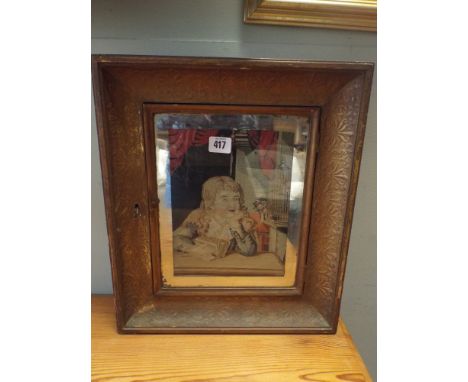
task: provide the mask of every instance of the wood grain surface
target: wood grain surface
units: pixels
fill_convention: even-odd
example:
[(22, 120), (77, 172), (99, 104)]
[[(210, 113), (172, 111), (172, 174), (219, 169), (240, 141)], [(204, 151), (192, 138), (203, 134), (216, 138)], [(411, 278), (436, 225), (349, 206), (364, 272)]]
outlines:
[(337, 335), (225, 335), (219, 334), (187, 335), (183, 334), (171, 335), (117, 335), (113, 300), (112, 296), (102, 296), (94, 295), (92, 299), (92, 382), (114, 381), (131, 382), (158, 381), (183, 381), (187, 382), (218, 381), (230, 382), (251, 381), (367, 382), (372, 380), (343, 322), (339, 321)]

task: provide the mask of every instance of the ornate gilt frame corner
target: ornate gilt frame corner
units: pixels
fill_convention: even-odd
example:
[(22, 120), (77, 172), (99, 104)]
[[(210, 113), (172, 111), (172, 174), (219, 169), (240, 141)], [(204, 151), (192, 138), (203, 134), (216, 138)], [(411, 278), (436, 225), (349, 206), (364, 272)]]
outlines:
[(366, 31), (371, 32), (376, 32), (377, 28), (377, 0), (297, 0), (293, 1), (275, 0), (245, 0), (244, 5), (244, 22), (252, 24), (268, 24), (292, 26), (298, 26), (322, 28)]

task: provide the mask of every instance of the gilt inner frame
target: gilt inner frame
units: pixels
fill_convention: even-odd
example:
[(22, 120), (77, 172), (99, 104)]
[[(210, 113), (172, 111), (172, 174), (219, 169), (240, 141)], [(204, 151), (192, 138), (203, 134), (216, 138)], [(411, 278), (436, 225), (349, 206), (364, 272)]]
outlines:
[[(219, 288), (216, 292), (236, 293), (236, 288), (242, 288), (243, 295), (249, 291), (255, 294), (261, 293), (269, 288), (275, 288), (274, 292), (278, 292), (277, 288), (282, 288), (284, 293), (298, 294), (301, 290), (309, 235), (311, 205), (313, 189), (313, 178), (318, 137), (320, 109), (312, 107), (264, 107), (216, 105), (186, 105), (147, 104), (143, 105), (144, 115), (145, 145), (148, 174), (148, 191), (151, 199), (150, 205), (157, 207), (151, 215), (152, 256), (153, 264), (161, 264), (157, 267), (153, 267), (153, 274), (156, 290), (160, 287), (163, 293), (174, 288), (179, 292), (187, 291), (191, 288), (200, 288), (197, 292), (204, 293), (203, 288), (210, 287), (209, 294)], [(172, 236), (172, 232), (163, 221), (167, 219), (168, 211), (163, 207), (162, 196), (158, 194), (156, 176), (157, 168), (155, 150), (155, 138), (157, 138), (153, 121), (155, 115), (164, 113), (207, 113), (284, 115), (302, 117), (307, 117), (309, 121), (304, 183), (299, 230), (299, 239), (297, 247), (288, 242), (286, 251), (285, 272), (283, 276), (236, 276), (232, 274), (221, 276), (176, 276), (174, 270)], [(165, 217), (161, 220), (161, 213)]]

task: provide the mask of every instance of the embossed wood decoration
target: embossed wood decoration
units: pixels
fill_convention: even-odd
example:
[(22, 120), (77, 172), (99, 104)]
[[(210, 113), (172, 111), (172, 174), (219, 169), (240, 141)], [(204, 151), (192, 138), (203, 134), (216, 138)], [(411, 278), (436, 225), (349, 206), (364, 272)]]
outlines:
[[(93, 78), (101, 162), (117, 322), (119, 333), (334, 333), (337, 327), (342, 290), (373, 70), (373, 64), (298, 61), (101, 55), (92, 57)], [(157, 225), (151, 224), (157, 212), (157, 204), (149, 189), (148, 180), (151, 176), (145, 121), (147, 104), (215, 105), (277, 108), (308, 108), (317, 111), (317, 135), (311, 140), (317, 154), (308, 156), (308, 172), (304, 192), (312, 201), (303, 212), (301, 235), (304, 251), (304, 261), (298, 267), (294, 288), (167, 288), (160, 278), (159, 256), (154, 256), (160, 246)]]

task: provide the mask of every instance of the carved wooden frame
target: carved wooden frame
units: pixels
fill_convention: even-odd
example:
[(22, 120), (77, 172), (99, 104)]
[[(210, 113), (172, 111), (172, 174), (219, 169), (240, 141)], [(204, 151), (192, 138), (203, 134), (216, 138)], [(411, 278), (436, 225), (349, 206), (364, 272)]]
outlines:
[[(109, 244), (118, 331), (122, 333), (334, 333), (337, 327), (347, 253), (373, 73), (373, 64), (275, 60), (96, 55), (92, 57), (94, 91)], [(143, 105), (148, 103), (264, 106), (320, 108), (319, 139), (315, 167), (315, 175), (308, 186), (313, 188), (312, 206), (309, 210), (310, 222), (305, 229), (309, 236), (301, 286), (293, 293), (276, 290), (269, 293), (217, 290), (191, 290), (179, 292), (162, 293), (154, 287), (154, 262), (150, 225), (150, 220), (155, 208), (148, 191)], [(136, 217), (135, 205), (140, 209)]]

